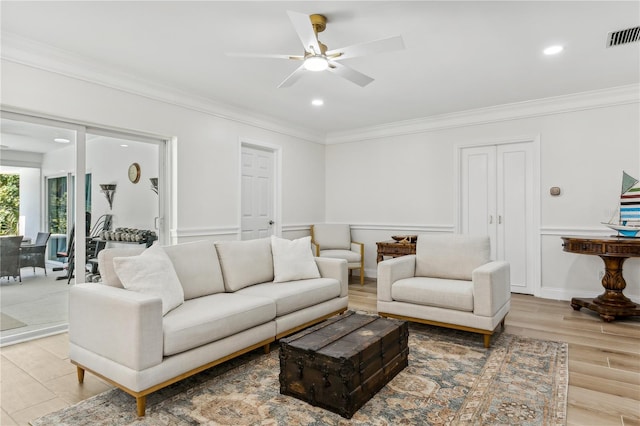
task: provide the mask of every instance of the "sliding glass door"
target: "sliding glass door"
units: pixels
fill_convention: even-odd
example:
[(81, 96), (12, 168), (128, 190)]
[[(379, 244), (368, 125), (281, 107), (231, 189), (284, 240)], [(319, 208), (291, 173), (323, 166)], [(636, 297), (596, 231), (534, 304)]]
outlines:
[[(2, 154), (0, 158), (0, 174), (14, 174), (18, 178), (10, 178), (19, 188), (16, 226), (12, 228), (11, 234), (24, 236), (25, 240), (35, 240), (39, 232), (49, 233), (46, 268), (21, 268), (22, 280), (0, 278), (0, 313), (3, 319), (0, 334), (0, 346), (66, 330), (68, 321), (68, 289), (75, 284), (100, 279), (92, 271), (95, 260), (96, 247), (118, 247), (151, 242), (158, 239), (164, 244), (167, 234), (163, 212), (168, 211), (166, 176), (168, 172), (167, 159), (169, 151), (167, 140), (124, 132), (117, 132), (65, 122), (3, 111), (1, 119)], [(124, 233), (145, 236), (141, 238), (121, 237)], [(105, 243), (96, 245), (96, 238)], [(114, 232), (123, 229), (127, 232)]]

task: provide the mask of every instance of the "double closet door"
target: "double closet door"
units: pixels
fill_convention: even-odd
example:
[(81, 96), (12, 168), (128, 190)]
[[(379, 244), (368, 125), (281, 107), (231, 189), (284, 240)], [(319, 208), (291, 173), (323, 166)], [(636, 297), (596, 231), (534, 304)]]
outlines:
[(534, 195), (534, 161), (533, 142), (519, 142), (506, 144), (466, 147), (460, 148), (460, 233), (475, 235), (489, 235), (491, 243), (491, 257), (495, 260), (505, 260), (510, 263), (512, 292), (529, 294), (533, 294), (534, 281), (536, 277), (535, 268), (537, 257), (535, 250), (535, 225), (534, 221), (536, 205)]

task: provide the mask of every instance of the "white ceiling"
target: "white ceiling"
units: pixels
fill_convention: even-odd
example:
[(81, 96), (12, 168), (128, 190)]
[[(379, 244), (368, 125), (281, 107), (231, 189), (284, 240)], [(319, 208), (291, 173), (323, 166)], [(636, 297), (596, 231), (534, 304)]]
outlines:
[[(440, 1), (300, 1), (292, 2), (202, 1), (192, 2), (2, 1), (1, 6), (2, 50), (10, 53), (9, 44), (18, 40), (49, 49), (59, 57), (74, 58), (108, 73), (154, 83), (217, 103), (238, 107), (321, 134), (484, 107), (640, 83), (640, 42), (606, 49), (606, 33), (640, 25), (640, 1), (499, 1)], [(324, 14), (328, 19), (327, 29), (318, 38), (331, 49), (401, 34), (406, 50), (347, 60), (343, 63), (376, 79), (363, 88), (329, 73), (308, 73), (292, 87), (279, 89), (278, 84), (300, 64), (296, 62), (276, 59), (252, 59), (225, 56), (226, 52), (302, 54), (302, 47), (285, 11)], [(565, 52), (553, 57), (543, 55), (542, 49), (551, 44), (564, 44)], [(324, 98), (324, 107), (312, 107), (312, 98)]]

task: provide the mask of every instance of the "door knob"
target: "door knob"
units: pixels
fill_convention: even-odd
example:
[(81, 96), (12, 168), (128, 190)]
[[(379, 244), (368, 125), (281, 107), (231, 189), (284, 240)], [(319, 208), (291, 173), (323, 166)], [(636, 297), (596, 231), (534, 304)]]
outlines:
[(268, 224), (271, 225), (273, 225), (275, 222), (273, 220), (269, 220)]

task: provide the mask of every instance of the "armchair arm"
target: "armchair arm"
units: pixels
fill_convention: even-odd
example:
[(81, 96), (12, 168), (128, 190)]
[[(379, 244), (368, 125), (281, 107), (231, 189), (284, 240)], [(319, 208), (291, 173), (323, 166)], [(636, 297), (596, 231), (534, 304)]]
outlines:
[(362, 258), (364, 255), (364, 243), (356, 242), (351, 241), (350, 250), (357, 253), (361, 254)]
[(340, 281), (341, 288), (340, 296), (344, 297), (348, 295), (348, 269), (346, 260), (333, 258), (316, 257), (315, 260), (319, 270), (320, 274), (323, 278), (334, 278)]
[(69, 338), (71, 342), (87, 350), (138, 371), (161, 363), (163, 355), (162, 303), (160, 298), (132, 291), (99, 284), (79, 284), (71, 287), (69, 297)]
[(319, 257), (320, 255), (320, 245), (312, 241), (311, 243), (311, 247), (312, 251), (314, 257)]
[(391, 287), (393, 283), (401, 279), (413, 277), (415, 273), (416, 255), (408, 255), (381, 261), (383, 262), (378, 263), (377, 278), (377, 300), (382, 301), (392, 301), (391, 294)]
[(492, 317), (510, 298), (510, 267), (508, 262), (502, 261), (493, 261), (476, 268), (472, 273), (474, 305), (474, 314), (478, 315)]

